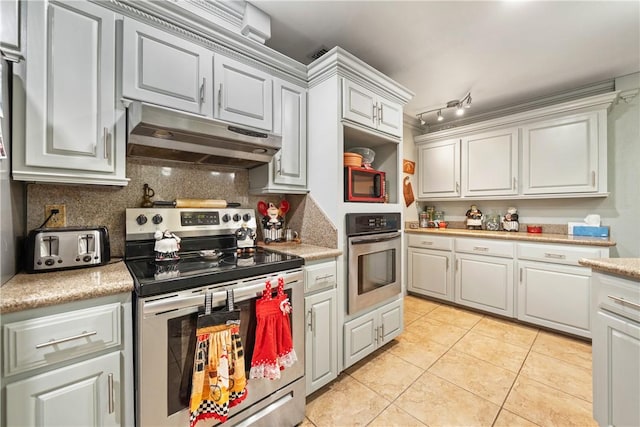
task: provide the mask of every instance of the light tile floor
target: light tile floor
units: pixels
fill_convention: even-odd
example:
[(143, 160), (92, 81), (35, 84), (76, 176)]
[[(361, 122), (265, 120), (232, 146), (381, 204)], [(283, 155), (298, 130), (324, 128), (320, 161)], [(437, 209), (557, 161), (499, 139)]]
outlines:
[(407, 295), (405, 299), (405, 331), (397, 338), (341, 374), (337, 380), (307, 398), (306, 417), (302, 427), (349, 426), (494, 426), (498, 427), (541, 426), (598, 426), (592, 417), (591, 345), (587, 342), (501, 319)]

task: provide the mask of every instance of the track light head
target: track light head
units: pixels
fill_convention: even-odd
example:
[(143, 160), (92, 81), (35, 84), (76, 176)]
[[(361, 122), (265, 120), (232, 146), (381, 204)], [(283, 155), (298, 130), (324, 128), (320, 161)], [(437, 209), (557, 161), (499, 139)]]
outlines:
[(444, 119), (444, 117), (442, 115), (441, 110), (438, 110), (437, 115), (437, 121), (443, 121)]
[(462, 104), (459, 103), (456, 108), (456, 115), (458, 116), (462, 116), (464, 114), (465, 110), (462, 105)]
[(422, 114), (419, 117), (420, 123), (423, 127), (426, 123), (424, 119), (423, 120)]

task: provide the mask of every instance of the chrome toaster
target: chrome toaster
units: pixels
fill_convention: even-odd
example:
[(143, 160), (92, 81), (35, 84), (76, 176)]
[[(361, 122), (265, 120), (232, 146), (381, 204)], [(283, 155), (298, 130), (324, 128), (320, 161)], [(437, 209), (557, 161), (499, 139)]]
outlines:
[(105, 226), (97, 227), (77, 227), (41, 228), (32, 230), (27, 237), (25, 248), (25, 270), (29, 273), (34, 273), (66, 269), (88, 267), (106, 264), (110, 259), (110, 248), (108, 232)]

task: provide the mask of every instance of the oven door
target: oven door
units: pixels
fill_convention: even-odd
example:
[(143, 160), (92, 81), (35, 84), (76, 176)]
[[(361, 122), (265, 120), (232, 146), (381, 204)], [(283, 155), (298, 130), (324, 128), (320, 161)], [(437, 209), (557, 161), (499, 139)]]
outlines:
[(391, 232), (360, 236), (348, 237), (348, 314), (352, 314), (373, 306), (401, 293), (400, 267), (401, 237), (401, 232)]
[[(297, 380), (304, 377), (304, 321), (303, 276), (299, 269), (273, 276), (250, 279), (244, 281), (194, 289), (137, 300), (136, 377), (137, 426), (189, 426), (189, 404), (195, 345), (198, 308), (204, 307), (204, 293), (213, 292), (213, 307), (225, 306), (227, 289), (234, 289), (235, 307), (241, 310), (241, 335), (245, 358), (247, 382), (247, 397), (241, 404), (229, 410), (229, 420), (241, 411), (243, 419), (255, 413), (250, 408), (271, 395), (287, 387)], [(292, 367), (284, 369), (279, 380), (252, 380), (248, 378), (255, 337), (255, 303), (261, 295), (266, 280), (270, 279), (275, 291), (278, 277), (285, 277), (285, 290), (292, 304), (291, 323), (294, 347), (298, 360)], [(301, 405), (302, 417), (304, 413), (304, 392)], [(207, 425), (215, 425), (213, 418)], [(292, 398), (286, 395), (284, 400)]]

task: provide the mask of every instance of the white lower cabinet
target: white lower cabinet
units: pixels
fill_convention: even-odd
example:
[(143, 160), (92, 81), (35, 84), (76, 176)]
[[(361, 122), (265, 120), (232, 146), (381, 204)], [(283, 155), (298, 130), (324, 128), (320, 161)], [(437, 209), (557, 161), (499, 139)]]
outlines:
[(120, 354), (117, 352), (81, 362), (11, 384), (6, 387), (6, 396), (7, 408), (6, 413), (8, 426), (118, 426), (123, 425), (116, 409), (120, 407), (121, 396), (118, 390), (120, 374)]
[(352, 365), (381, 346), (387, 343), (401, 333), (403, 329), (403, 300), (399, 299), (352, 320), (345, 323), (344, 328), (344, 369)]
[(548, 264), (537, 262), (519, 261), (518, 311), (517, 319), (586, 337), (590, 337), (590, 305), (591, 277), (590, 268)]
[(408, 258), (407, 262), (408, 280), (407, 287), (409, 292), (450, 301), (454, 300), (454, 292), (451, 273), (453, 266), (452, 239), (440, 237), (409, 235), (408, 239)]
[(86, 300), (2, 315), (2, 406), (1, 411), (7, 426), (124, 426), (133, 425), (133, 374), (131, 294), (122, 294), (90, 300)]
[(305, 368), (306, 396), (324, 386), (337, 377), (338, 371), (338, 337), (337, 314), (336, 265), (336, 261), (313, 262), (305, 265)]
[(306, 395), (317, 390), (337, 377), (337, 325), (336, 288), (305, 297), (306, 328), (305, 353)]
[(593, 418), (602, 426), (640, 426), (640, 410), (638, 405), (640, 395), (640, 282), (596, 272), (593, 276), (593, 296), (592, 300), (593, 330), (592, 346), (593, 350)]

